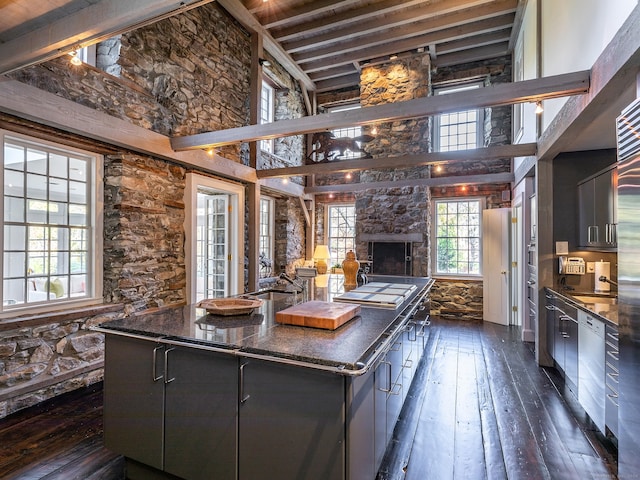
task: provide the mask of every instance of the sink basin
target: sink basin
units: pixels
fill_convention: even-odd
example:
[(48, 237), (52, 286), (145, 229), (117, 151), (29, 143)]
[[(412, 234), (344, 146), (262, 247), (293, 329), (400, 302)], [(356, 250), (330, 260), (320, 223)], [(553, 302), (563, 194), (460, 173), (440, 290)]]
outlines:
[(618, 299), (614, 297), (588, 296), (576, 295), (572, 297), (580, 302), (588, 304), (601, 304), (614, 305), (618, 303)]

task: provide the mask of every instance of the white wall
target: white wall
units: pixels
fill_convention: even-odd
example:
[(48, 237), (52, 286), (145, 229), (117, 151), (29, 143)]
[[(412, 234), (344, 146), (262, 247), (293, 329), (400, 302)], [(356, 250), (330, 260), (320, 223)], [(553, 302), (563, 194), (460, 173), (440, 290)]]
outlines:
[[(537, 46), (537, 11), (540, 4), (541, 18), (541, 55), (540, 76), (548, 76), (590, 69), (634, 8), (638, 5), (638, 0), (527, 0), (520, 33), (523, 43), (524, 80), (538, 77)], [(534, 142), (537, 138), (536, 126), (537, 122), (533, 104), (524, 104), (524, 132), (518, 143)], [(542, 131), (549, 125), (566, 101), (566, 98), (544, 101), (544, 111), (542, 115)], [(522, 162), (514, 161), (514, 170)]]
[[(623, 23), (637, 4), (639, 0), (537, 0), (542, 2), (542, 76), (549, 76), (558, 74), (590, 69)], [(543, 129), (547, 127), (564, 104), (567, 99), (557, 99), (544, 102)]]

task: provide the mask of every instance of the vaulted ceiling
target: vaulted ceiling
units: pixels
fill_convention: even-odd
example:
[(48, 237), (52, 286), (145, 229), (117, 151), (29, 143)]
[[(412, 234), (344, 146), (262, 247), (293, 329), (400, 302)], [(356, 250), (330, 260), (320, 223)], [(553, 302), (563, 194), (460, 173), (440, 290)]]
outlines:
[[(520, 0), (220, 0), (219, 4), (243, 24), (262, 35), (264, 48), (293, 73), (310, 90), (319, 92), (358, 86), (360, 69), (366, 64), (387, 61), (391, 55), (408, 55), (427, 51), (434, 66), (450, 65), (494, 57), (510, 53), (513, 43), (514, 25), (519, 17)], [(9, 67), (7, 58), (0, 62), (2, 72), (55, 56), (75, 45), (91, 43), (102, 38), (210, 1), (122, 0), (0, 0), (0, 53), (16, 58)]]

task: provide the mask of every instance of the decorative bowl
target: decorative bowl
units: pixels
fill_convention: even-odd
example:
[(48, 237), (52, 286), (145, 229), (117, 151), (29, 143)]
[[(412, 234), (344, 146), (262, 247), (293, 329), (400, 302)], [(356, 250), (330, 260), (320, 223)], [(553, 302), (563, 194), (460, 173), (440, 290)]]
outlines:
[(232, 297), (228, 298), (222, 298), (206, 299), (202, 300), (196, 304), (196, 307), (204, 309), (209, 313), (217, 315), (227, 316), (238, 315), (246, 315), (252, 312), (263, 304), (263, 300), (253, 297)]

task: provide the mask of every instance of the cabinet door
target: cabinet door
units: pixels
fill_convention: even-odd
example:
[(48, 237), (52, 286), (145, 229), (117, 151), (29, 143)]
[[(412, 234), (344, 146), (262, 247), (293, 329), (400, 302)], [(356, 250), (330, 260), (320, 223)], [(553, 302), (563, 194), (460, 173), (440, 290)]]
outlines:
[(564, 316), (561, 312), (557, 312), (554, 316), (554, 359), (557, 366), (564, 374), (565, 366), (565, 339), (567, 324), (566, 316)]
[(253, 359), (241, 359), (239, 426), (239, 479), (244, 480), (277, 479), (282, 480), (313, 479), (322, 480), (344, 479), (346, 470), (345, 439), (345, 381), (343, 375)]
[(392, 384), (390, 373), (390, 367), (385, 354), (375, 368), (375, 404), (375, 437), (374, 441), (375, 449), (375, 462), (377, 471), (382, 462), (386, 450), (387, 442), (387, 397)]
[(600, 235), (597, 244), (600, 246), (612, 246), (614, 237), (612, 229), (614, 228), (614, 215), (613, 169), (594, 178), (594, 204), (595, 224), (598, 228)]
[(370, 480), (375, 478), (378, 470), (375, 459), (375, 388), (374, 383), (375, 371), (371, 370), (366, 374), (347, 379), (348, 384), (347, 399), (347, 454), (348, 462), (347, 471), (349, 480)]
[[(565, 339), (565, 379), (569, 379), (571, 383), (569, 384), (572, 389), (577, 388), (578, 384), (578, 326), (577, 319), (571, 316), (570, 319), (566, 321), (567, 329), (567, 335)], [(574, 393), (578, 394), (575, 390)]]
[(163, 426), (164, 404), (164, 380), (163, 371), (164, 347), (149, 341), (107, 334), (105, 341), (104, 406), (104, 443), (110, 450), (142, 463), (158, 469), (163, 469)]
[(555, 359), (554, 344), (555, 346), (555, 334), (556, 336), (555, 325), (556, 325), (555, 320), (556, 314), (555, 299), (554, 295), (546, 294), (546, 303), (545, 307), (546, 315), (546, 347), (548, 352), (551, 357)]
[(390, 441), (403, 404), (403, 391), (405, 387), (403, 384), (403, 377), (402, 375), (404, 368), (403, 341), (401, 333), (392, 344), (387, 356), (390, 368), (392, 382), (390, 391), (387, 400), (387, 420), (386, 443)]
[(579, 209), (578, 214), (578, 245), (583, 247), (590, 246), (597, 244), (599, 240), (600, 233), (595, 221), (595, 198), (594, 179), (578, 184), (578, 205)]
[(192, 348), (168, 347), (165, 395), (165, 471), (188, 480), (215, 480), (235, 479), (237, 472), (237, 459), (238, 363), (236, 357)]

